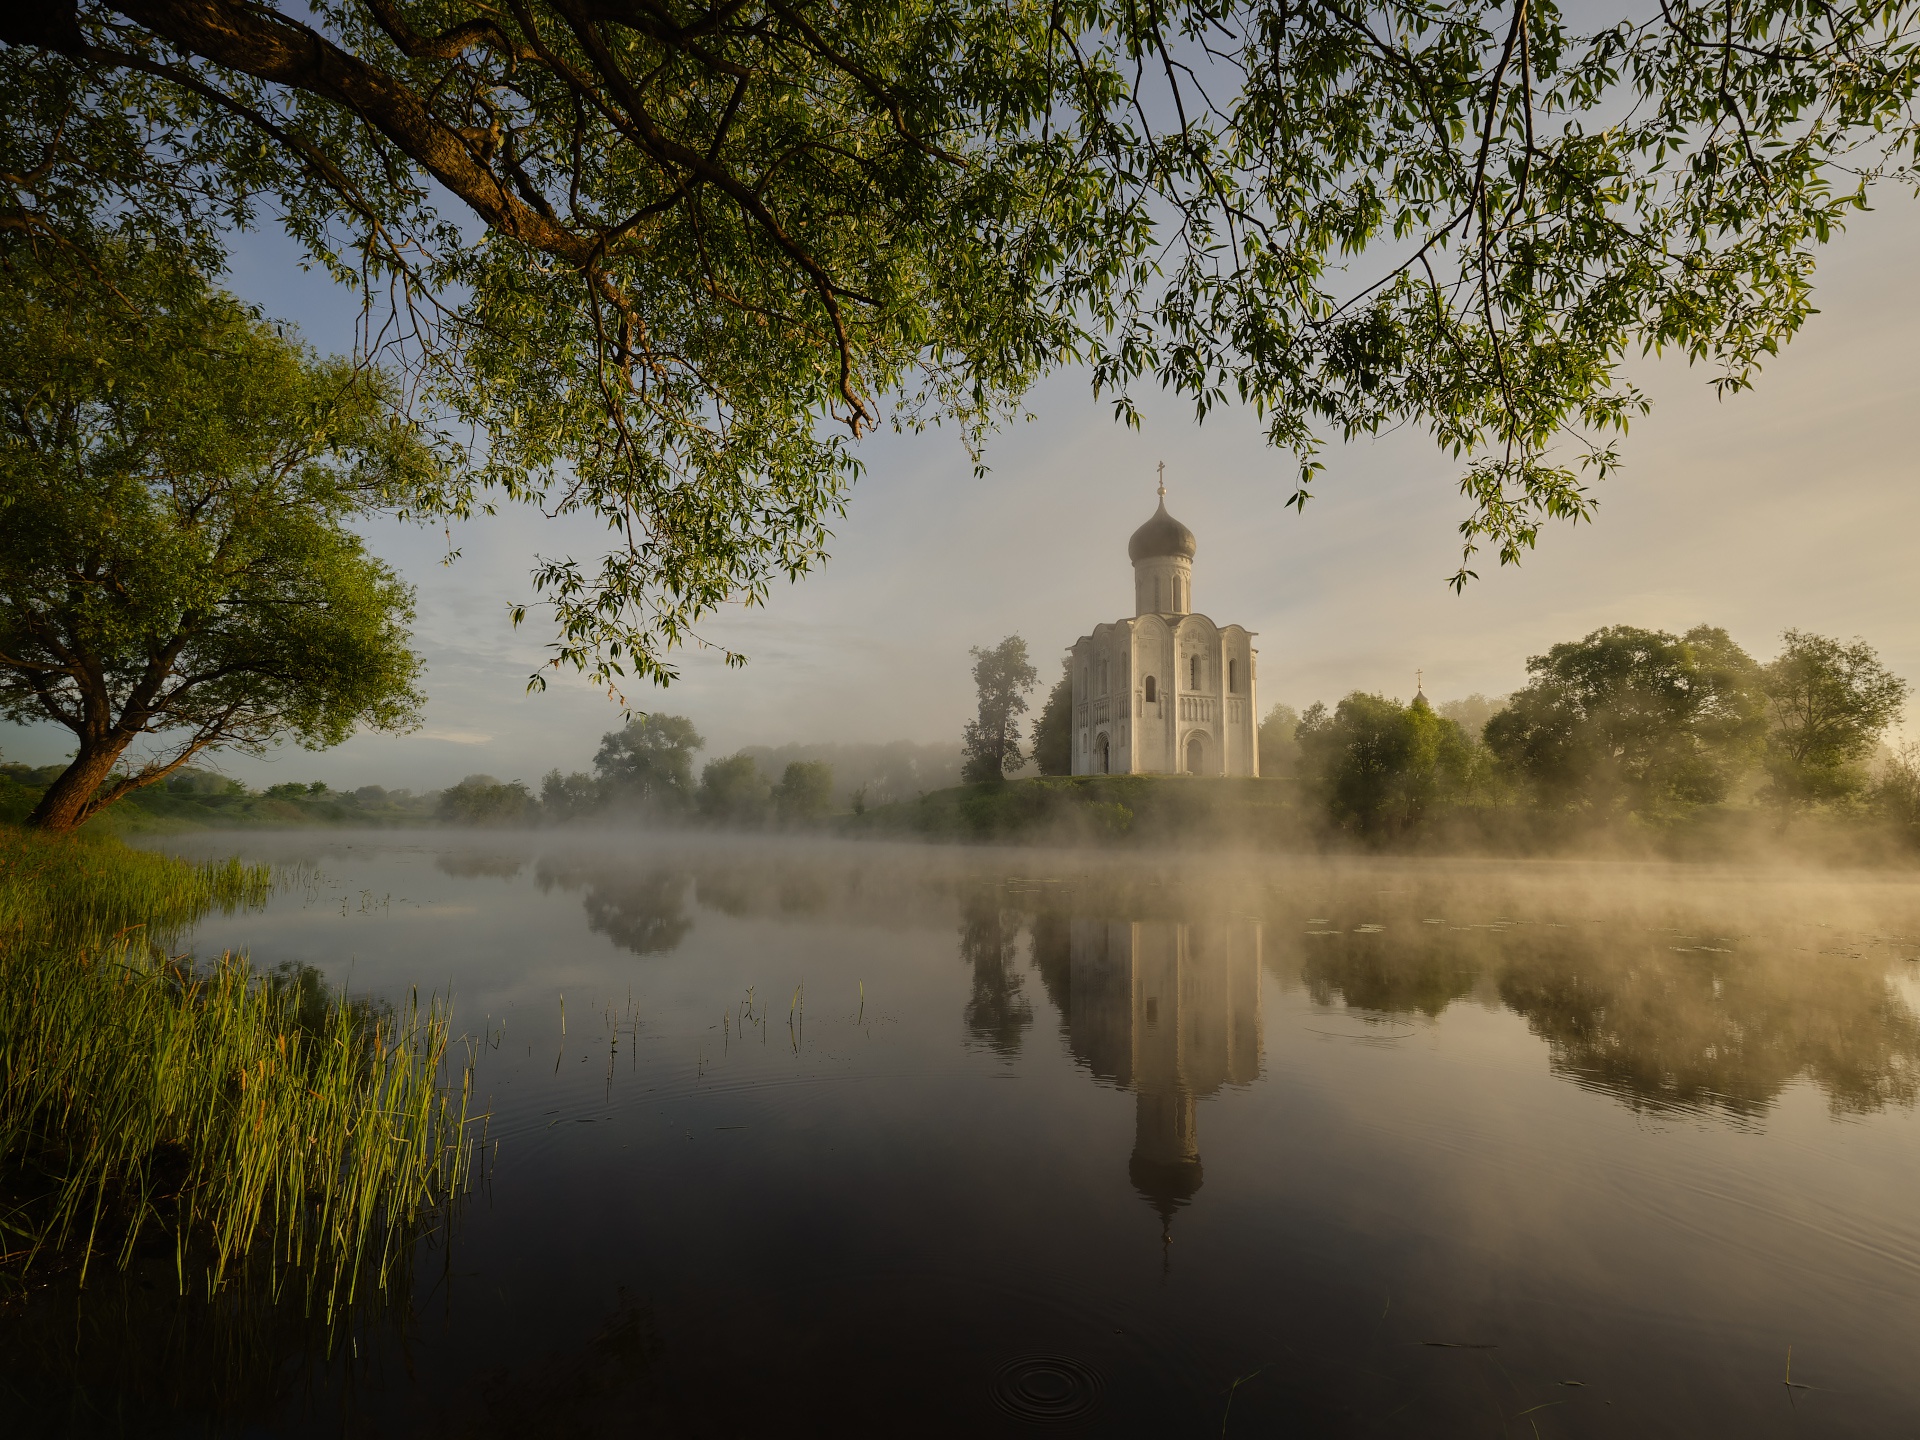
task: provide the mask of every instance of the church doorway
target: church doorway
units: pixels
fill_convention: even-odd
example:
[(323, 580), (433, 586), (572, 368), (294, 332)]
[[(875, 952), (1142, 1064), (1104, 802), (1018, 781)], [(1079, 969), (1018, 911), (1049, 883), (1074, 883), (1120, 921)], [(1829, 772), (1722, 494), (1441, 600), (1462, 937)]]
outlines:
[(1110, 752), (1109, 737), (1103, 733), (1097, 738), (1095, 756), (1095, 773), (1104, 774), (1110, 773)]
[(1186, 749), (1186, 773), (1197, 775), (1204, 773), (1205, 755), (1205, 747), (1204, 738), (1200, 735), (1196, 734), (1189, 738)]

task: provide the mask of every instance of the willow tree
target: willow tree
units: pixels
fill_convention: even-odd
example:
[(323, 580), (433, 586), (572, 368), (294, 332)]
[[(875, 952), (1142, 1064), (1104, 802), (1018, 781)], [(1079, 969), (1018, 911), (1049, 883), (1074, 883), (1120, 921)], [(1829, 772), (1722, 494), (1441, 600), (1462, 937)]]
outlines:
[(368, 510), (396, 504), (436, 476), (430, 448), (394, 415), (394, 396), (376, 373), (318, 358), (193, 273), (137, 248), (99, 247), (93, 269), (37, 268), (19, 254), (0, 276), (0, 716), (21, 723), (53, 721), (73, 732), (75, 757), (41, 797), (30, 824), (65, 831), (131, 791), (167, 777), (209, 748), (260, 750), (288, 739), (314, 749), (338, 743), (359, 726), (402, 730), (416, 719), (418, 662), (407, 646), (412, 594), (347, 526)]
[(817, 564), (858, 469), (852, 441), (877, 424), (957, 420), (974, 438), (1048, 365), (1080, 359), (1129, 419), (1136, 383), (1169, 385), (1204, 413), (1229, 398), (1250, 405), (1301, 463), (1291, 501), (1306, 503), (1326, 440), (1411, 423), (1460, 459), (1464, 584), (1481, 547), (1516, 562), (1549, 518), (1586, 519), (1620, 431), (1646, 404), (1621, 367), (1640, 348), (1677, 350), (1735, 389), (1809, 317), (1814, 253), (1913, 147), (1920, 0), (1674, 0), (1571, 20), (1548, 0), (1379, 0), (1364, 6), (1284, 0), (693, 0), (326, 0), (280, 9), (251, 0), (45, 0), (1, 13), (0, 231), (56, 245), (104, 215), (217, 252), (230, 230), (268, 213), (366, 302), (367, 349), (394, 348), (424, 404), (469, 424), (483, 442), (426, 505), (456, 514), (500, 494), (600, 516), (614, 536), (603, 555), (543, 559), (534, 578), (558, 616), (553, 664), (670, 679), (672, 649), (707, 612)]

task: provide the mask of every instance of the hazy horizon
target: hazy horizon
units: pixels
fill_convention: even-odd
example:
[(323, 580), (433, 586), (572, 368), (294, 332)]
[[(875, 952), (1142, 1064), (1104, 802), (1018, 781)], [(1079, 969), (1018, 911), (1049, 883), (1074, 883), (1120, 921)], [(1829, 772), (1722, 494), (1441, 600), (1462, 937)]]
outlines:
[[(1920, 618), (1909, 570), (1920, 509), (1904, 422), (1915, 406), (1908, 336), (1920, 327), (1920, 280), (1904, 262), (1920, 240), (1920, 208), (1896, 196), (1828, 250), (1816, 279), (1819, 313), (1749, 393), (1717, 401), (1708, 370), (1659, 359), (1634, 370), (1657, 408), (1622, 441), (1624, 470), (1600, 485), (1597, 525), (1550, 528), (1518, 571), (1480, 555), (1480, 579), (1457, 597), (1444, 582), (1458, 565), (1459, 464), (1415, 433), (1327, 448), (1327, 473), (1303, 516), (1285, 508), (1295, 461), (1267, 447), (1246, 412), (1222, 412), (1196, 427), (1184, 405), (1143, 391), (1144, 430), (1123, 430), (1078, 370), (1050, 376), (1027, 400), (1034, 419), (994, 436), (980, 481), (953, 431), (874, 436), (859, 448), (868, 467), (824, 568), (752, 612), (733, 608), (702, 625), (703, 636), (749, 655), (743, 671), (696, 647), (677, 654), (683, 678), (667, 690), (631, 687), (631, 704), (691, 717), (716, 756), (753, 744), (955, 741), (973, 706), (967, 648), (1023, 634), (1046, 687), (1075, 637), (1132, 609), (1126, 538), (1153, 510), (1156, 463), (1166, 460), (1169, 509), (1197, 533), (1193, 608), (1258, 632), (1260, 708), (1335, 700), (1354, 689), (1410, 698), (1418, 669), (1433, 700), (1518, 689), (1528, 656), (1612, 622), (1669, 630), (1716, 623), (1763, 661), (1786, 626), (1869, 641), (1892, 670), (1920, 683)], [(601, 734), (621, 724), (620, 707), (576, 676), (553, 674), (546, 694), (524, 692), (550, 634), (537, 607), (517, 632), (507, 620), (536, 553), (598, 554), (596, 527), (510, 511), (451, 529), (464, 558), (444, 567), (442, 530), (370, 526), (371, 545), (420, 591), (416, 644), (428, 663), (426, 725), (412, 736), (358, 735), (334, 751), (212, 756), (214, 766), (255, 786), (292, 780), (434, 789), (476, 772), (535, 783), (547, 768), (587, 769)], [(227, 283), (328, 350), (348, 347), (350, 307), (275, 234), (245, 237)], [(39, 725), (0, 729), (4, 759), (46, 765), (71, 753), (66, 730)], [(1907, 734), (1920, 728), (1920, 702), (1907, 710)]]

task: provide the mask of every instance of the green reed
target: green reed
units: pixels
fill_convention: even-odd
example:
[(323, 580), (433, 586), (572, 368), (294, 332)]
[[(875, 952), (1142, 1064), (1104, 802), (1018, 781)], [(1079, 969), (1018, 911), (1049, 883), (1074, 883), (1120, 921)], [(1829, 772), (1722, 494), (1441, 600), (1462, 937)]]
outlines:
[(471, 1176), (471, 1055), (452, 1085), (447, 1013), (413, 995), (397, 1013), (317, 994), (312, 975), (262, 974), (231, 952), (201, 966), (168, 955), (155, 938), (175, 933), (212, 908), (260, 904), (271, 886), (265, 867), (196, 864), (111, 843), (0, 833), (0, 1237), (7, 1268), (21, 1271), (56, 1258), (86, 1267), (103, 1258), (126, 1267), (143, 1245), (170, 1244), (181, 1290), (198, 1277), (217, 1290), (237, 1266), (267, 1265), (275, 1288), (296, 1275), (330, 1313), (366, 1282), (384, 1288), (425, 1224), (439, 1217)]
[(273, 882), (268, 866), (243, 866), (237, 859), (195, 865), (166, 854), (137, 850), (111, 839), (43, 836), (9, 826), (0, 826), (0, 943), (45, 943), (94, 947), (125, 930), (144, 928), (161, 944), (216, 907), (229, 911), (264, 903)]

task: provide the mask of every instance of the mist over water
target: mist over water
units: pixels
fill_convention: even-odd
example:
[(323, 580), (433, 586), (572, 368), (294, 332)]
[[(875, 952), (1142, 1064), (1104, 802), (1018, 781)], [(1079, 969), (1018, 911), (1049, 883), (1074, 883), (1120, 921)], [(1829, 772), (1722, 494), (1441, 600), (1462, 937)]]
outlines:
[[(499, 1152), (445, 1247), (424, 1246), (411, 1292), (331, 1359), (312, 1333), (289, 1326), (248, 1354), (280, 1382), (144, 1402), (142, 1434), (204, 1428), (206, 1416), (260, 1433), (571, 1434), (613, 1426), (675, 1436), (783, 1432), (1436, 1435), (1886, 1435), (1913, 1428), (1908, 1350), (1920, 1313), (1920, 885), (1905, 875), (1614, 863), (1161, 857), (604, 834), (463, 834), (217, 836), (177, 844), (269, 860), (294, 879), (262, 914), (211, 919), (192, 940), (200, 952), (245, 945), (260, 963), (310, 962), (363, 996), (453, 989)], [(12, 1353), (14, 1391), (105, 1339), (68, 1354)], [(144, 1384), (99, 1364), (85, 1382), (101, 1405)], [(191, 1355), (196, 1312), (174, 1308), (169, 1342)]]

